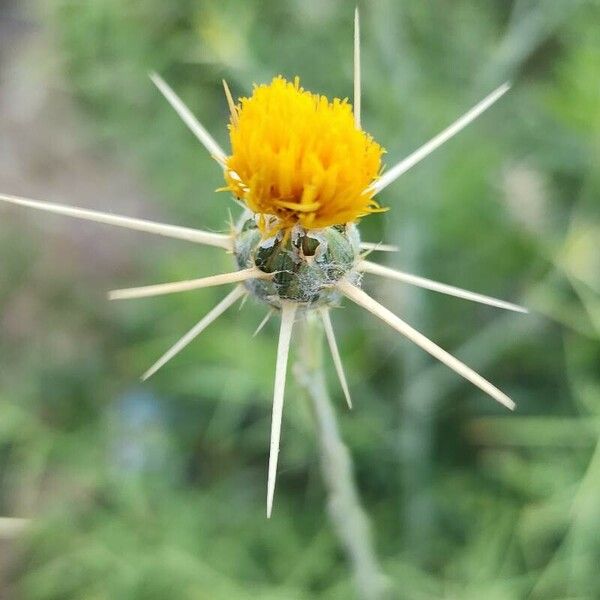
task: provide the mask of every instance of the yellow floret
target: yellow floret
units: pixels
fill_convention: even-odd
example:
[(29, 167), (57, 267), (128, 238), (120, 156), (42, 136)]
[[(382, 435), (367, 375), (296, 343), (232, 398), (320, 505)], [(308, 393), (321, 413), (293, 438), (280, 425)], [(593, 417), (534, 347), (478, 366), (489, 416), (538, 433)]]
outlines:
[(380, 173), (383, 150), (368, 134), (356, 127), (351, 107), (346, 100), (335, 99), (331, 102), (324, 96), (313, 94), (300, 87), (298, 78), (292, 83), (276, 76), (270, 84), (255, 86), (251, 97), (242, 99), (233, 112), (230, 127), (232, 154), (227, 160), (225, 175), (228, 189), (255, 213), (262, 216), (261, 223), (268, 223), (270, 215), (278, 218), (265, 229), (276, 230), (299, 224), (309, 230), (351, 222), (368, 214), (382, 210), (373, 198), (374, 192), (367, 189)]

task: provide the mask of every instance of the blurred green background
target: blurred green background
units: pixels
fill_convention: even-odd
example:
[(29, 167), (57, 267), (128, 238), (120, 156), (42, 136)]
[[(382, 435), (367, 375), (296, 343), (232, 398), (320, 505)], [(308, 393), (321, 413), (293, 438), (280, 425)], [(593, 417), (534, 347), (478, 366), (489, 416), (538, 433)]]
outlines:
[[(507, 78), (515, 88), (491, 111), (381, 194), (390, 212), (363, 220), (363, 238), (397, 244), (401, 251), (376, 258), (397, 268), (524, 304), (533, 311), (526, 317), (370, 278), (364, 285), (390, 308), (495, 383), (519, 403), (513, 415), (356, 307), (346, 305), (333, 315), (356, 406), (348, 413), (330, 364), (328, 373), (342, 431), (353, 458), (358, 489), (371, 522), (379, 560), (391, 583), (390, 599), (600, 599), (600, 3), (594, 0), (381, 0), (361, 3), (363, 36), (363, 126), (386, 147), (388, 164), (409, 153)], [(23, 533), (0, 532), (0, 597), (12, 600), (107, 599), (343, 599), (355, 597), (351, 568), (329, 523), (311, 412), (291, 377), (287, 390), (277, 495), (273, 519), (265, 520), (265, 490), (277, 322), (250, 338), (265, 309), (251, 302), (230, 311), (146, 385), (138, 383), (141, 372), (221, 298), (224, 290), (207, 290), (128, 303), (107, 303), (107, 289), (202, 276), (231, 269), (230, 258), (214, 249), (4, 207), (0, 209), (0, 517), (31, 517)], [(332, 96), (351, 96), (353, 3), (336, 0), (171, 0), (51, 0), (0, 4), (0, 191), (221, 231), (233, 203), (213, 191), (222, 184), (218, 168), (148, 81), (147, 71), (158, 70), (227, 148), (227, 112), (220, 81), (226, 77), (236, 97), (277, 74), (301, 77), (304, 87)]]

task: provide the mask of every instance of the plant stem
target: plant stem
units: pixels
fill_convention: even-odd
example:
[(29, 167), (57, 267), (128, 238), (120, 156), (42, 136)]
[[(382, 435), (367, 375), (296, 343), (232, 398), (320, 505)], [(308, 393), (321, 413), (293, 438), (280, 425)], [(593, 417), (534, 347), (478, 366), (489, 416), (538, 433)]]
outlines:
[(295, 369), (295, 375), (299, 385), (305, 391), (311, 406), (319, 445), (322, 474), (328, 497), (328, 511), (336, 534), (351, 564), (360, 599), (367, 600), (380, 600), (385, 597), (389, 586), (376, 557), (368, 518), (360, 503), (353, 475), (352, 461), (348, 450), (341, 438), (334, 410), (326, 387), (322, 359), (323, 333), (320, 322), (312, 311), (307, 313), (300, 324), (302, 328), (302, 341), (298, 359)]

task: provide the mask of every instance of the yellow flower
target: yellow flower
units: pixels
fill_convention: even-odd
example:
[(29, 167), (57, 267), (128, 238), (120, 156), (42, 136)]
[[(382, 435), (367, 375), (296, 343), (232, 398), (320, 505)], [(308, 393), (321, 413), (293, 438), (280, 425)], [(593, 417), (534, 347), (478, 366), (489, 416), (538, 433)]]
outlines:
[(367, 133), (357, 128), (350, 104), (337, 98), (332, 101), (303, 89), (297, 76), (292, 84), (279, 75), (269, 85), (255, 85), (252, 96), (245, 98), (234, 109), (229, 127), (232, 153), (227, 159), (225, 174), (228, 189), (253, 212), (262, 216), (271, 215), (279, 218), (274, 229), (288, 228), (298, 224), (307, 229), (318, 229), (354, 221), (366, 214), (383, 211), (373, 198), (375, 191), (369, 187), (379, 175), (383, 150)]

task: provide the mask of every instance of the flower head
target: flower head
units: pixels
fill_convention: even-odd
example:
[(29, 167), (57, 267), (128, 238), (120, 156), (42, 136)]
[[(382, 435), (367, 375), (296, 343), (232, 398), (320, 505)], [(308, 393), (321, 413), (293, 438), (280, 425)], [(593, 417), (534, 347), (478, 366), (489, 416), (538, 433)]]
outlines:
[(228, 189), (254, 213), (260, 215), (262, 227), (268, 231), (300, 225), (306, 229), (318, 229), (355, 221), (360, 217), (382, 210), (374, 199), (374, 190), (369, 187), (379, 175), (383, 150), (368, 134), (356, 127), (351, 105), (346, 100), (332, 99), (303, 90), (297, 76), (293, 83), (278, 75), (271, 83), (255, 86), (251, 96), (243, 99), (234, 107), (229, 128), (232, 154), (226, 160), (225, 177)]
[(235, 255), (237, 270), (192, 280), (112, 291), (110, 299), (141, 298), (233, 283), (237, 286), (179, 340), (143, 375), (146, 380), (174, 357), (239, 299), (251, 294), (282, 314), (277, 355), (268, 477), (267, 514), (271, 514), (275, 486), (286, 373), (292, 330), (296, 316), (313, 309), (319, 311), (337, 372), (349, 406), (350, 397), (328, 310), (344, 297), (358, 304), (509, 409), (514, 407), (513, 401), (496, 387), (368, 295), (360, 287), (361, 274), (376, 275), (461, 298), (519, 312), (527, 312), (517, 305), (368, 262), (360, 251), (385, 249), (379, 245), (362, 242), (355, 221), (365, 215), (382, 210), (373, 197), (483, 113), (509, 89), (508, 83), (501, 86), (440, 133), (380, 176), (382, 148), (360, 128), (360, 58), (358, 11), (355, 18), (355, 50), (354, 113), (346, 100), (329, 100), (301, 89), (298, 78), (293, 84), (278, 76), (270, 84), (255, 86), (253, 94), (236, 105), (225, 85), (231, 115), (230, 132), (232, 152), (229, 157), (170, 87), (156, 74), (151, 79), (198, 139), (223, 168), (228, 190), (248, 208), (227, 235), (2, 194), (1, 202), (217, 247)]

